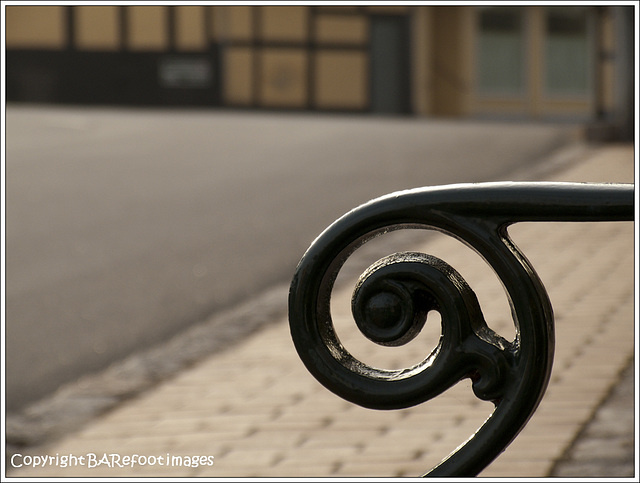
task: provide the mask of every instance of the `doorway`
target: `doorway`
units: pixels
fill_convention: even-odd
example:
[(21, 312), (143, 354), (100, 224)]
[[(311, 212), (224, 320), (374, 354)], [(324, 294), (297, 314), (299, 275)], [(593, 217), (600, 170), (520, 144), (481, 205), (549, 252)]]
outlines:
[(578, 6), (556, 7), (530, 7), (490, 6), (477, 9), (476, 78), (475, 88), (478, 113), (508, 113), (533, 118), (554, 118), (585, 119), (593, 115), (594, 89), (593, 78), (595, 70), (593, 54), (595, 50), (593, 8)]
[(407, 17), (399, 15), (376, 15), (371, 17), (371, 109), (372, 113), (393, 114), (410, 113), (409, 36), (409, 23)]

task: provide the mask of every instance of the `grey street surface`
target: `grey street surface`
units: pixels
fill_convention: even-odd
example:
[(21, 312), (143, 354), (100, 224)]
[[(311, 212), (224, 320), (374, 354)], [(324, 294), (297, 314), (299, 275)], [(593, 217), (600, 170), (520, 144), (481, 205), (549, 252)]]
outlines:
[(341, 214), (370, 199), (400, 189), (448, 183), (509, 179), (509, 173), (535, 162), (574, 136), (574, 125), (437, 121), (422, 119), (296, 114), (273, 114), (220, 111), (87, 109), (81, 108), (8, 106), (6, 112), (6, 408), (11, 413), (85, 374), (92, 373), (136, 351), (150, 347), (211, 316), (289, 280), (300, 257), (315, 236)]

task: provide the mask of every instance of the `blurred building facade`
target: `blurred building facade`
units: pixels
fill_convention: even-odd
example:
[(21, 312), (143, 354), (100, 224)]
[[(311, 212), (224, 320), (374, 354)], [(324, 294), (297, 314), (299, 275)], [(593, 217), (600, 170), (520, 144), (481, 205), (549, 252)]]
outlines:
[(10, 5), (5, 8), (7, 101), (145, 105), (193, 105), (244, 108), (404, 114), (466, 118), (566, 119), (623, 123), (626, 116), (633, 116), (634, 72), (634, 6), (309, 6), (103, 5), (41, 6)]

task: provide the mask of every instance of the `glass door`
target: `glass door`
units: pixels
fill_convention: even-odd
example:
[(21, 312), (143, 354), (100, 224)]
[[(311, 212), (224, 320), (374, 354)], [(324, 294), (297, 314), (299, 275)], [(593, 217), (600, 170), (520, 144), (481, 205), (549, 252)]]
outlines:
[(580, 6), (542, 7), (497, 7), (478, 7), (476, 17), (475, 75), (474, 91), (475, 112), (480, 115), (489, 114), (497, 117), (513, 115), (524, 118), (555, 118), (586, 119), (593, 116), (593, 101), (595, 86), (595, 68), (593, 59), (596, 46), (593, 24), (593, 8)]
[(482, 96), (521, 97), (525, 92), (525, 52), (524, 9), (516, 7), (484, 7), (480, 10), (479, 19), (479, 32), (477, 56), (477, 92)]
[(544, 89), (545, 97), (561, 97), (565, 96), (583, 98), (589, 95), (591, 87), (591, 75), (592, 69), (590, 56), (588, 7), (546, 7), (545, 12), (544, 42), (545, 46), (544, 65)]

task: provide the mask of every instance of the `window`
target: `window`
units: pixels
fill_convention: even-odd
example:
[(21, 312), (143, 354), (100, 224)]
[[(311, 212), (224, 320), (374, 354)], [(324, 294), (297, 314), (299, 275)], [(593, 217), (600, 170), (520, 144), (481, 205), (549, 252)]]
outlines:
[(169, 46), (169, 38), (167, 24), (167, 7), (161, 6), (127, 6), (127, 14), (129, 33), (129, 47), (133, 50), (141, 51), (148, 50), (163, 51)]
[(483, 7), (480, 13), (478, 56), (478, 77), (477, 86), (481, 94), (513, 96), (522, 94), (524, 90), (524, 32), (522, 16), (523, 9), (506, 7)]
[(545, 28), (545, 92), (550, 95), (574, 95), (583, 96), (588, 94), (589, 88), (590, 67), (588, 37), (588, 7), (550, 7), (546, 9)]
[(346, 44), (365, 45), (368, 40), (368, 20), (365, 16), (349, 15), (321, 15), (317, 17), (316, 32), (316, 37), (318, 41), (324, 44)]

